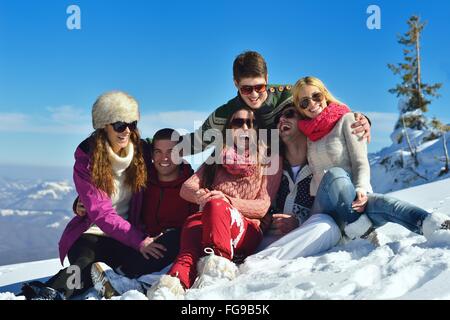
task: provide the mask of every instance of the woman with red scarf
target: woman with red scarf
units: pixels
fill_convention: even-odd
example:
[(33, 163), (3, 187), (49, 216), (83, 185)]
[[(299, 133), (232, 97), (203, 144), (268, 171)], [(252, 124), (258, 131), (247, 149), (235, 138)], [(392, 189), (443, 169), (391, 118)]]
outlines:
[(237, 273), (237, 268), (233, 261), (241, 261), (256, 250), (263, 237), (261, 220), (266, 214), (278, 188), (281, 178), (281, 169), (274, 175), (268, 175), (266, 168), (262, 163), (263, 148), (256, 129), (258, 128), (253, 111), (248, 107), (243, 107), (233, 113), (226, 123), (222, 136), (226, 140), (222, 148), (216, 146), (215, 162), (210, 165), (208, 160), (193, 176), (184, 183), (180, 193), (181, 197), (200, 206), (200, 212), (189, 217), (183, 226), (179, 253), (167, 275), (163, 276), (147, 293), (148, 299), (184, 299), (185, 290), (193, 287), (199, 288), (222, 279), (233, 280)]
[(350, 124), (355, 118), (348, 107), (336, 99), (319, 79), (312, 77), (306, 77), (299, 80), (293, 88), (293, 101), (299, 112), (303, 117), (298, 123), (299, 129), (308, 137), (307, 148), (307, 157), (309, 165), (313, 172), (313, 179), (310, 186), (310, 194), (315, 197), (312, 213), (327, 213), (331, 215), (344, 232), (350, 239), (370, 234), (374, 227), (378, 227), (388, 222), (398, 223), (413, 232), (424, 235), (429, 239), (443, 233), (446, 239), (450, 239), (450, 217), (436, 212), (432, 214), (420, 208), (406, 202), (380, 194), (372, 193), (372, 188), (370, 184), (370, 168), (367, 153), (366, 140), (351, 133)]

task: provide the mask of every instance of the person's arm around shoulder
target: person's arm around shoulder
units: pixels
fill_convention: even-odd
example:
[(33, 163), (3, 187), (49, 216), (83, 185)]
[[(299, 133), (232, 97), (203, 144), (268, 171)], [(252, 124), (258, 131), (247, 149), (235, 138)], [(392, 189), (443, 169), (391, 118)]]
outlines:
[(75, 214), (80, 217), (82, 217), (86, 216), (86, 209), (82, 203), (79, 198), (79, 196), (77, 196), (72, 206), (74, 214)]
[(351, 164), (353, 180), (357, 192), (366, 193), (371, 191), (370, 180), (370, 167), (367, 154), (367, 142), (362, 133), (356, 134), (352, 133), (350, 125), (354, 120), (353, 114), (349, 113), (349, 114), (344, 115), (344, 122), (342, 128)]
[[(183, 151), (182, 155), (185, 156), (202, 152), (206, 149), (211, 142), (212, 137), (208, 137), (208, 133), (217, 134), (221, 134), (222, 131), (227, 119), (235, 110), (235, 106), (239, 104), (238, 97), (236, 97), (225, 104), (219, 107), (213, 112), (212, 112), (199, 128), (194, 132), (183, 135), (182, 143)], [(212, 129), (215, 129), (215, 131), (207, 132)]]
[(359, 135), (357, 134), (364, 133), (360, 136), (361, 138), (362, 139), (367, 139), (367, 143), (370, 143), (371, 135), (371, 123), (368, 117), (363, 114), (359, 112), (354, 112), (354, 120), (356, 120), (351, 123), (351, 128), (353, 129), (353, 133)]

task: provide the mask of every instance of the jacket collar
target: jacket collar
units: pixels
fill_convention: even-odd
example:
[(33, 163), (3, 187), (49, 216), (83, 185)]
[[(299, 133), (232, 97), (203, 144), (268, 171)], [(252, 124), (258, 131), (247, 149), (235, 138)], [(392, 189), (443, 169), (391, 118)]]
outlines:
[(294, 182), (291, 176), (292, 171), (291, 167), (288, 161), (284, 160), (283, 163), (283, 175), (285, 175), (291, 183), (293, 183), (297, 184), (301, 181), (313, 174), (312, 173), (311, 169), (308, 164), (303, 165), (301, 168), (299, 173), (298, 173), (295, 181)]

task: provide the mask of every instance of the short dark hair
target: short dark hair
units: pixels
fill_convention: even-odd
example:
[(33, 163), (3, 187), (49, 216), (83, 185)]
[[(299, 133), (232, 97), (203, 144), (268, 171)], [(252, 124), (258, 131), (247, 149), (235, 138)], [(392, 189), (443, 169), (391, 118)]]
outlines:
[(267, 77), (267, 66), (265, 61), (261, 54), (257, 52), (253, 51), (247, 51), (238, 55), (234, 61), (233, 66), (233, 77), (235, 81), (239, 82), (243, 78)]
[(158, 140), (172, 140), (172, 135), (175, 134), (173, 133), (178, 134), (179, 138), (178, 142), (179, 141), (181, 140), (181, 137), (177, 131), (171, 128), (166, 128), (158, 130), (153, 136), (152, 141), (153, 142), (154, 142)]

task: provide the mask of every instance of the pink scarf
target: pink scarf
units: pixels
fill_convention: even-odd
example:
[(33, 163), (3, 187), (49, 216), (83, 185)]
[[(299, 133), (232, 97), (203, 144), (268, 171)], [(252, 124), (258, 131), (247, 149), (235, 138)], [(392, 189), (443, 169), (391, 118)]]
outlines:
[(256, 161), (252, 160), (247, 150), (244, 154), (238, 154), (236, 148), (225, 148), (222, 152), (223, 162), (222, 166), (226, 169), (226, 171), (232, 175), (235, 175), (247, 177), (253, 175), (257, 166)]
[(346, 105), (341, 105), (334, 103), (330, 103), (316, 118), (312, 119), (298, 120), (298, 128), (312, 141), (316, 141), (322, 138), (328, 134), (334, 127), (337, 122), (342, 118), (342, 116), (351, 111)]

